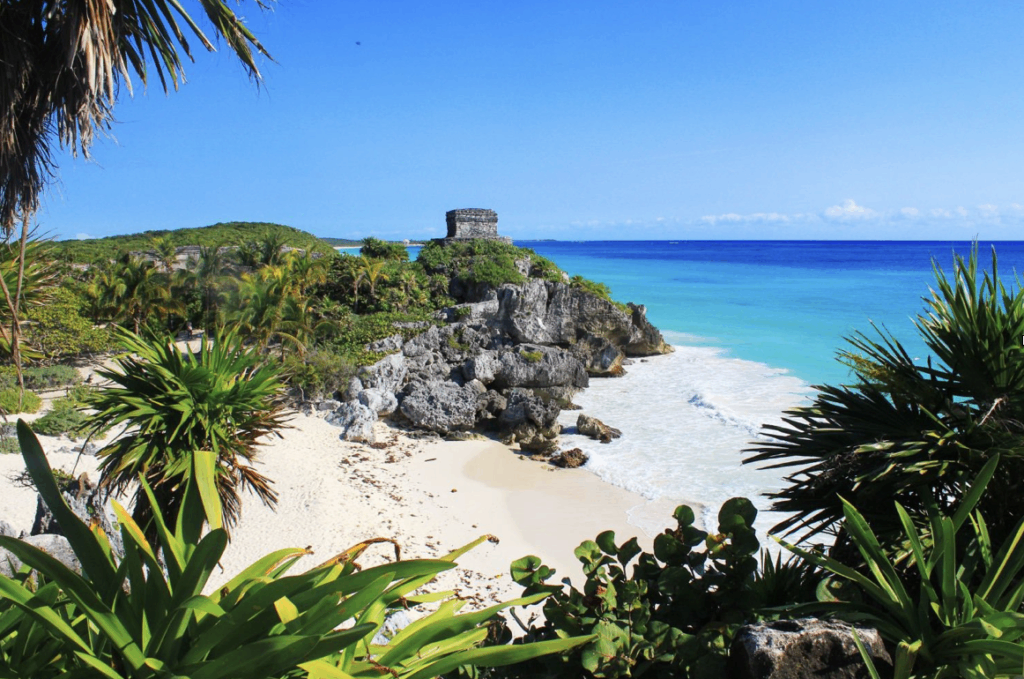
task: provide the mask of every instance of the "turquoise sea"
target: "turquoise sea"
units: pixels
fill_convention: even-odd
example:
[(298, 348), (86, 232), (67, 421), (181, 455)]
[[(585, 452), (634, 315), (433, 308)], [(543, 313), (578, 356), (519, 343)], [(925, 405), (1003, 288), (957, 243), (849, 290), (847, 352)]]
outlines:
[[(814, 384), (843, 382), (848, 371), (833, 358), (844, 337), (858, 330), (872, 334), (872, 323), (888, 328), (906, 345), (912, 356), (923, 358), (926, 352), (914, 333), (911, 317), (921, 312), (934, 279), (932, 263), (951, 272), (953, 252), (970, 253), (971, 242), (873, 242), (631, 241), (575, 242), (516, 241), (555, 261), (563, 270), (608, 284), (616, 300), (646, 304), (649, 318), (677, 348), (674, 354), (635, 362), (624, 378), (596, 380), (577, 400), (586, 412), (625, 432), (622, 438), (606, 446), (572, 434), (564, 436), (563, 447), (580, 446), (592, 456), (586, 468), (612, 483), (661, 501), (689, 500), (707, 504), (705, 520), (712, 519), (722, 501), (739, 494), (753, 498), (762, 510), (768, 505), (760, 495), (782, 484), (779, 473), (741, 465), (742, 450), (758, 437), (762, 423), (777, 422), (784, 409), (807, 402)], [(1008, 284), (1024, 266), (1024, 242), (996, 242), (1000, 273)], [(637, 524), (652, 532), (660, 529), (660, 519), (644, 519), (638, 510)], [(978, 243), (984, 265), (991, 265), (991, 243)], [(577, 412), (565, 411), (562, 424), (573, 428)], [(759, 526), (766, 529), (777, 519), (761, 513)]]

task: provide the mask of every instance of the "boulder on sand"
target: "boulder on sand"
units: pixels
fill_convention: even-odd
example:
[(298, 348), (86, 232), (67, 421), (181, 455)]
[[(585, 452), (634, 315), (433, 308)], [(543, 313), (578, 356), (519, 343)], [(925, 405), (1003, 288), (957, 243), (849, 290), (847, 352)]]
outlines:
[(459, 385), (453, 382), (432, 381), (413, 383), (400, 403), (400, 412), (416, 427), (444, 434), (458, 430), (467, 430), (473, 427), (476, 420), (478, 393), (471, 384)]

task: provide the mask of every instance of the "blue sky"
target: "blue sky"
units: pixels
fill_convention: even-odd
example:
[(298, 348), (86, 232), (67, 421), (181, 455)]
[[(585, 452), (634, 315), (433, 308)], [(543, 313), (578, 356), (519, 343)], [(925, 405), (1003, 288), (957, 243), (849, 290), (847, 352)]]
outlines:
[(261, 64), (266, 82), (257, 89), (227, 54), (197, 54), (183, 89), (166, 97), (155, 87), (121, 98), (113, 139), (97, 144), (92, 162), (67, 158), (39, 216), (40, 229), (59, 238), (107, 235), (244, 220), (281, 222), (322, 236), (416, 238), (444, 235), (444, 211), (464, 206), (496, 209), (501, 232), (516, 238), (597, 239), (1019, 239), (1024, 223), (1024, 4), (1012, 2), (656, 2), (413, 1), (337, 2), (281, 0), (269, 14), (247, 1), (239, 7), (276, 61)]

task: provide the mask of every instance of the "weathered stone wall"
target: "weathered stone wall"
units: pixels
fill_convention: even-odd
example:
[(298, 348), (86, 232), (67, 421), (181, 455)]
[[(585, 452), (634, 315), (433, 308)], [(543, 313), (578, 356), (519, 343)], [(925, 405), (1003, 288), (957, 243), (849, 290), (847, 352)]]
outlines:
[(498, 217), (495, 211), (487, 209), (458, 209), (446, 212), (447, 234), (447, 239), (465, 240), (470, 239), (484, 239), (510, 241), (509, 238), (499, 236), (497, 230)]

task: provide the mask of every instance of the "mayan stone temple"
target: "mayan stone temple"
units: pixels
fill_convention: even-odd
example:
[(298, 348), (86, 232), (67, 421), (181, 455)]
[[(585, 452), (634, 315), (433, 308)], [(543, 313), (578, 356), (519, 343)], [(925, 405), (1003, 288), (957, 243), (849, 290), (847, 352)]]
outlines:
[(446, 212), (447, 236), (443, 242), (479, 239), (497, 240), (512, 243), (512, 238), (498, 235), (497, 227), (498, 217), (495, 211), (487, 209), (466, 208), (453, 210)]

